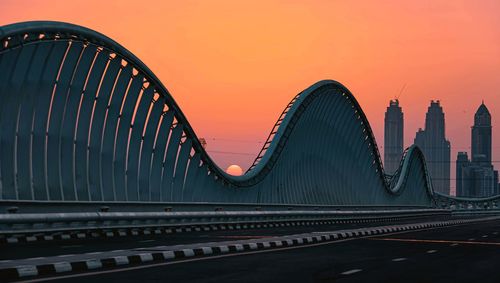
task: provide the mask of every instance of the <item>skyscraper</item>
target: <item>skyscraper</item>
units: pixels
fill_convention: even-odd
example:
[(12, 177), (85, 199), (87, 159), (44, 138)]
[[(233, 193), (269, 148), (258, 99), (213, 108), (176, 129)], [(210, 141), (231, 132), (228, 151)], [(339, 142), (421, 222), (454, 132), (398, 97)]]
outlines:
[(465, 197), (469, 195), (468, 191), (466, 191), (463, 185), (462, 178), (463, 180), (462, 174), (463, 176), (463, 168), (469, 167), (470, 166), (470, 162), (468, 157), (467, 152), (458, 152), (456, 163), (456, 196), (461, 196)]
[(474, 197), (486, 197), (499, 193), (498, 172), (494, 170), (491, 160), (492, 152), (492, 135), (491, 116), (489, 111), (483, 102), (479, 107), (474, 116), (474, 124), (471, 130), (471, 160), (469, 161), (466, 154), (460, 153), (458, 154), (456, 163), (457, 167), (457, 178), (456, 182), (457, 192), (457, 196)]
[(497, 170), (494, 170), (494, 184), (496, 184), (496, 186), (494, 190), (494, 194), (496, 195), (500, 194), (500, 185), (499, 174)]
[(491, 116), (489, 111), (483, 102), (479, 107), (475, 114), (474, 119), (474, 125), (472, 126), (471, 137), (471, 158), (472, 162), (483, 162), (487, 164), (491, 164), (492, 148), (492, 135)]
[(402, 109), (399, 105), (399, 102), (396, 98), (395, 100), (391, 100), (389, 105), (385, 114), (384, 127), (384, 166), (386, 174), (394, 174), (398, 168), (400, 160), (402, 156), (403, 150), (404, 119)]
[(425, 130), (419, 129), (416, 134), (414, 142), (423, 151), (426, 161), (428, 170), (432, 180), (434, 190), (441, 193), (449, 195), (450, 191), (450, 143), (445, 136), (445, 116), (439, 100), (431, 102), (426, 115)]

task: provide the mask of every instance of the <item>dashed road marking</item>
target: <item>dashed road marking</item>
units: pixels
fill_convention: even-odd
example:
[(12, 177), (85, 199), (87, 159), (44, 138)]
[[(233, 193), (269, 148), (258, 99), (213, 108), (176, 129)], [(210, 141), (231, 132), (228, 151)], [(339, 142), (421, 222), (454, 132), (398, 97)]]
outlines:
[(487, 235), (483, 235), (482, 238), (487, 238), (489, 236)]
[(476, 239), (474, 238), (469, 238), (468, 241), (474, 241)]
[(426, 253), (430, 254), (435, 253), (438, 251), (436, 250), (428, 250)]
[(494, 242), (488, 242), (470, 241), (440, 240), (431, 240), (417, 239), (395, 238), (368, 238), (368, 240), (383, 241), (392, 241), (405, 242), (426, 243), (442, 243), (457, 244), (461, 244), (482, 245), (487, 245), (500, 246), (500, 243)]
[[(116, 256), (111, 258), (115, 266), (122, 265), (128, 265), (131, 261), (134, 262), (136, 261), (135, 255), (130, 256), (124, 255)], [(327, 236), (303, 237), (307, 235), (301, 235), (302, 237), (297, 239), (305, 240), (303, 242), (311, 243), (315, 241), (320, 243), (311, 244), (306, 246), (314, 246), (332, 244), (328, 241), (324, 242), (321, 241)], [(465, 221), (456, 221), (432, 223), (426, 223), (421, 226), (423, 227), (432, 229), (449, 225), (458, 225), (467, 223), (469, 222)], [(347, 237), (348, 239), (337, 241), (336, 242), (346, 241), (357, 236), (364, 236), (358, 230), (341, 233), (342, 237)], [(387, 232), (393, 232), (406, 231), (410, 229), (410, 226), (398, 225), (384, 230)], [(179, 257), (190, 257), (195, 255), (195, 249), (182, 249)], [(113, 272), (117, 271), (100, 271), (98, 272), (85, 273), (84, 275), (64, 276), (59, 276), (56, 278), (66, 278), (82, 276), (87, 276), (93, 274), (100, 274)], [(56, 271), (66, 270), (69, 264), (56, 262), (53, 265)], [(242, 244), (230, 244), (231, 251), (242, 251), (245, 249)], [(153, 258), (153, 254), (139, 254), (142, 261), (151, 261)], [(119, 271), (138, 269), (143, 267), (128, 267), (120, 268)], [(285, 250), (306, 247), (304, 246), (291, 246), (293, 247), (280, 248), (280, 250)], [(169, 264), (170, 263), (160, 263), (156, 264), (148, 265), (144, 268)], [(267, 252), (265, 249), (260, 251), (241, 253), (237, 253), (238, 255), (255, 253), (259, 252)], [(396, 262), (408, 260), (407, 258), (396, 258), (391, 260)], [(262, 242), (262, 247), (266, 249), (266, 243), (269, 248), (270, 246), (270, 242)], [(224, 255), (210, 257), (211, 259), (228, 256), (232, 256), (232, 254)], [(222, 254), (224, 248), (229, 252), (229, 248), (227, 246), (219, 248)], [(126, 252), (123, 250), (115, 250), (108, 253)], [(423, 242), (430, 240), (410, 240), (408, 241)], [(460, 241), (443, 241), (442, 242), (452, 243)], [(273, 248), (278, 247), (278, 243), (273, 243)], [(485, 243), (488, 244), (500, 245), (500, 243)], [(472, 244), (481, 244), (478, 242), (468, 242)], [(21, 274), (18, 269), (19, 276), (26, 276)], [(401, 241), (405, 241), (405, 239), (396, 239)], [(386, 238), (384, 240), (396, 240)], [(27, 272), (31, 272), (31, 270), (27, 270), (24, 274)], [(185, 260), (178, 262), (187, 262)], [(177, 261), (170, 264), (178, 263)], [(96, 252), (95, 254), (104, 252)], [(435, 242), (437, 240), (431, 240)]]
[(349, 275), (360, 272), (361, 271), (363, 270), (360, 269), (354, 269), (340, 273), (343, 275)]
[(454, 243), (449, 246), (455, 247), (453, 246), (458, 246), (460, 244), (456, 243)]

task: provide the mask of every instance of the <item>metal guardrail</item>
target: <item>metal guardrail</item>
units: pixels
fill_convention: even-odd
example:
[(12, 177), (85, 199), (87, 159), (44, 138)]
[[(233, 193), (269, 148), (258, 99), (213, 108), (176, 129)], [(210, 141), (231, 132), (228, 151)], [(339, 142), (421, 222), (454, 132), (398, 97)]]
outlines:
[(435, 192), (434, 191), (434, 196), (437, 206), (442, 208), (446, 208), (458, 211), (479, 210), (496, 210), (500, 209), (500, 196), (495, 196), (480, 198), (476, 198), (454, 197), (450, 196)]
[(259, 211), (274, 211), (297, 210), (310, 211), (308, 210), (336, 211), (351, 210), (349, 211), (366, 210), (390, 210), (413, 209), (425, 209), (430, 208), (425, 206), (407, 205), (367, 205), (363, 206), (357, 205), (318, 205), (298, 204), (234, 203), (178, 202), (93, 202), (71, 201), (29, 201), (7, 200), (0, 200), (0, 213), (49, 213), (72, 212), (135, 212), (194, 211), (250, 211), (254, 210)]
[(85, 202), (7, 201), (0, 201), (0, 235), (46, 233), (46, 232), (108, 230), (157, 227), (204, 226), (224, 224), (291, 222), (327, 220), (368, 220), (379, 221), (432, 216), (465, 216), (483, 214), (500, 214), (500, 210), (471, 207), (462, 208), (454, 207), (433, 208), (414, 206), (346, 206), (311, 205), (255, 204), (215, 203), (186, 203), (98, 202), (91, 203)]
[(452, 211), (444, 209), (403, 209), (397, 210), (323, 211), (228, 211), (190, 212), (94, 212), (72, 213), (22, 213), (0, 214), (0, 234), (27, 233), (80, 230), (111, 229), (147, 227), (156, 227), (197, 225), (201, 226), (208, 225), (224, 224), (280, 222), (289, 222), (319, 220), (361, 220), (372, 219), (377, 220), (432, 216), (450, 216)]

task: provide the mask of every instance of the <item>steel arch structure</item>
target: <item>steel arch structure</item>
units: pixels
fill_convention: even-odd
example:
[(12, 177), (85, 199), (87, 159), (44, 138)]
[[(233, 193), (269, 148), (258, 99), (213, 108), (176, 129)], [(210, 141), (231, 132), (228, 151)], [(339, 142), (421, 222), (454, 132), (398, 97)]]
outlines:
[(216, 202), (343, 205), (404, 205), (433, 206), (434, 195), (422, 152), (414, 146), (406, 150), (397, 173), (390, 179), (386, 178), (376, 143), (367, 119), (353, 95), (342, 84), (330, 80), (320, 81), (298, 94), (283, 111), (254, 163), (243, 176), (230, 176), (217, 166), (203, 148), (188, 121), (168, 91), (154, 74), (135, 56), (116, 42), (101, 34), (83, 27), (59, 22), (27, 22), (0, 27), (0, 200), (12, 200), (114, 202)]

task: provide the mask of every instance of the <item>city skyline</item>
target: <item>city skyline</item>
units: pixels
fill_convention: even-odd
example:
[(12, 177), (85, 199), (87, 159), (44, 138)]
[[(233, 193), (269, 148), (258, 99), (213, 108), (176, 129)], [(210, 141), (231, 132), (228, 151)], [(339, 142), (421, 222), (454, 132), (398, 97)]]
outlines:
[[(498, 172), (493, 165), (499, 161), (492, 160), (493, 153), (491, 115), (483, 100), (474, 115), (471, 130), (469, 150), (459, 151), (454, 161), (450, 153), (452, 148), (451, 144), (446, 138), (446, 124), (445, 113), (438, 100), (431, 100), (425, 120), (425, 126), (417, 130), (414, 143), (422, 149), (426, 158), (428, 169), (434, 180), (435, 189), (442, 193), (460, 196), (474, 196), (474, 194), (470, 192), (471, 188), (464, 188), (461, 184), (462, 178), (470, 180), (480, 178), (472, 176), (469, 171), (467, 177), (462, 176), (462, 167), (469, 167), (475, 170), (489, 168), (486, 173), (493, 183), (490, 193), (479, 193), (475, 196), (487, 196), (496, 194), (498, 184)], [(391, 148), (390, 154), (384, 150), (384, 165), (386, 174), (392, 175), (399, 166), (402, 155), (402, 136), (404, 136), (404, 110), (400, 105), (398, 99), (391, 99), (385, 113), (384, 125), (384, 148)], [(471, 157), (469, 161), (468, 151)]]
[[(500, 68), (500, 23), (495, 11), (500, 10), (500, 4), (494, 1), (449, 3), (443, 1), (428, 3), (365, 2), (355, 5), (318, 1), (316, 5), (279, 2), (254, 2), (245, 4), (220, 1), (209, 4), (201, 2), (169, 2), (146, 5), (137, 12), (125, 5), (109, 4), (117, 12), (102, 14), (93, 8), (98, 2), (87, 1), (55, 5), (34, 1), (3, 1), (0, 5), (1, 24), (42, 18), (76, 23), (101, 31), (126, 46), (147, 64), (167, 86), (182, 108), (195, 130), (206, 139), (211, 156), (224, 169), (231, 164), (237, 164), (246, 169), (254, 160), (273, 125), (284, 107), (295, 94), (318, 79), (331, 78), (342, 82), (352, 90), (365, 111), (383, 156), (383, 115), (388, 100), (395, 98), (405, 83), (406, 88), (398, 99), (405, 110), (405, 126), (404, 147), (411, 145), (416, 130), (422, 126), (427, 105), (430, 100), (439, 98), (447, 114), (447, 136), (452, 142), (452, 156), (469, 149), (469, 134), (470, 116), (483, 98), (493, 113), (500, 113), (499, 93), (500, 81), (496, 71)], [(500, 131), (493, 131), (493, 161), (500, 160), (499, 140)], [(494, 115), (492, 125), (498, 125), (500, 115)], [(136, 20), (125, 22), (120, 20), (127, 15)], [(147, 28), (136, 23), (147, 20)], [(252, 114), (258, 107), (260, 116), (256, 117)], [(465, 102), (461, 99), (467, 95), (471, 97)], [(428, 17), (420, 18), (419, 13), (425, 13)], [(454, 163), (450, 171), (454, 179)], [(332, 23), (332, 12), (337, 16)]]
[(488, 197), (492, 195), (498, 194), (498, 172), (492, 163), (492, 134), (491, 115), (487, 107), (483, 101), (474, 115), (474, 123), (471, 129), (471, 141), (470, 160), (467, 152), (459, 152), (456, 159), (456, 180), (457, 196), (472, 197)]
[(411, 1), (383, 0), (337, 1), (319, 0), (187, 1), (0, 0), (0, 249), (0, 282), (58, 281), (63, 282), (253, 282), (473, 282), (480, 278), (500, 283), (500, 273), (495, 263), (500, 243), (500, 130), (495, 129), (500, 121), (500, 1), (437, 0)]

